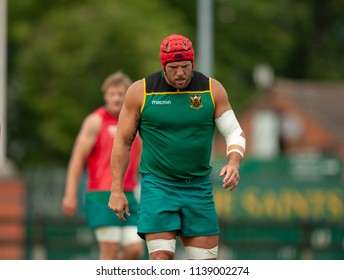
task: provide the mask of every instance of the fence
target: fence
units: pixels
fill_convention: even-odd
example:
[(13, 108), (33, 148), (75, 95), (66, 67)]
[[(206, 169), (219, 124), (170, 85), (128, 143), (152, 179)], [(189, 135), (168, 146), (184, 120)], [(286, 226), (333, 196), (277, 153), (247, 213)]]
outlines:
[[(229, 193), (221, 188), (221, 179), (217, 175), (223, 162), (215, 160), (213, 163), (214, 171), (211, 176), (214, 183), (214, 195), (221, 227), (219, 259), (344, 259), (344, 185), (337, 171), (337, 163), (330, 158), (327, 167), (322, 166), (320, 177), (318, 167), (302, 167), (302, 163), (283, 158), (272, 162), (262, 162), (247, 160), (242, 164), (240, 185), (234, 191)], [(98, 251), (93, 233), (87, 226), (82, 207), (84, 191), (81, 183), (79, 190), (80, 209), (75, 217), (71, 219), (64, 217), (61, 210), (61, 202), (63, 194), (66, 170), (60, 168), (54, 169), (40, 169), (26, 170), (23, 175), (26, 186), (26, 216), (23, 221), (26, 227), (25, 241), (19, 244), (26, 247), (24, 259), (97, 259)], [(183, 250), (177, 249), (177, 258), (184, 258)], [(0, 225), (9, 221), (0, 216)], [(312, 172), (316, 173), (315, 177), (310, 176)]]

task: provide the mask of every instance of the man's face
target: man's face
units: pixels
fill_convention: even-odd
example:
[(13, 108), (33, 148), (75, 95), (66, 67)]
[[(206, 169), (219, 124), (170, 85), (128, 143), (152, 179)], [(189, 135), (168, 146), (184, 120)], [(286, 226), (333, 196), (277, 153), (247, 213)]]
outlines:
[(114, 86), (112, 85), (108, 87), (105, 91), (104, 98), (106, 105), (106, 106), (111, 114), (115, 116), (118, 116), (123, 105), (127, 88), (124, 84), (122, 85)]
[(181, 90), (186, 88), (189, 83), (190, 82), (193, 69), (191, 61), (177, 61), (179, 62), (175, 62), (167, 63), (165, 67), (165, 76), (167, 83), (171, 85), (175, 88)]

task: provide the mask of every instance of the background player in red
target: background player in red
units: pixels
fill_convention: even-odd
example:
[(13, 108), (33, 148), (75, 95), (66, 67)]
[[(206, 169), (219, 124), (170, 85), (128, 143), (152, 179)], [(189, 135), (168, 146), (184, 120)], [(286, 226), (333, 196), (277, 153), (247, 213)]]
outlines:
[(131, 79), (121, 72), (117, 72), (107, 77), (103, 84), (102, 88), (105, 106), (99, 108), (86, 117), (83, 123), (74, 145), (68, 168), (65, 191), (62, 203), (62, 209), (66, 216), (71, 217), (76, 213), (78, 201), (77, 195), (79, 182), (86, 164), (87, 170), (87, 187), (85, 201), (85, 207), (89, 227), (94, 230), (100, 251), (99, 259), (140, 259), (144, 254), (143, 244), (137, 233), (136, 223), (137, 199), (135, 188), (139, 187), (138, 174), (138, 169), (141, 151), (141, 141), (137, 135), (131, 150), (129, 167), (126, 173), (124, 183), (124, 189), (130, 204), (131, 214), (125, 222), (121, 221), (107, 205), (110, 196), (111, 180), (110, 159), (114, 136), (117, 129), (118, 117), (122, 107), (127, 89), (132, 83)]

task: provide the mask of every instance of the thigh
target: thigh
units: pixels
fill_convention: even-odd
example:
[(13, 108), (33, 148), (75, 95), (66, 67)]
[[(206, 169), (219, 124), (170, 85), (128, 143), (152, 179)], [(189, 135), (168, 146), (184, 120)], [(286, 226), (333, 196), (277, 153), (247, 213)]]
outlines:
[(85, 199), (85, 208), (87, 219), (88, 225), (90, 228), (94, 228), (106, 226), (120, 226), (123, 222), (116, 216), (115, 212), (110, 209), (107, 204), (110, 196), (110, 192), (105, 191), (99, 192), (93, 191), (95, 192), (87, 192)]
[(142, 237), (146, 234), (152, 233), (169, 232), (179, 230), (181, 226), (180, 215), (180, 202), (177, 194), (165, 179), (163, 180), (154, 176), (144, 175), (141, 181), (141, 190), (140, 203), (138, 213), (138, 232)]
[(184, 206), (182, 209), (182, 220), (181, 231), (180, 235), (188, 237), (201, 236), (207, 236), (216, 235), (220, 234), (218, 218), (216, 211), (212, 190), (212, 185), (210, 179), (206, 178), (198, 179), (191, 183), (189, 187), (185, 188), (183, 196), (184, 202)]
[(165, 232), (153, 233), (145, 234), (145, 239), (148, 241), (158, 239), (165, 239), (167, 240), (176, 239), (176, 231), (171, 231), (169, 232)]
[(201, 248), (209, 249), (218, 246), (218, 243), (219, 239), (218, 235), (212, 235), (210, 236), (205, 236), (187, 237), (181, 236), (180, 238), (184, 246), (191, 246)]
[(130, 216), (126, 217), (127, 218), (126, 222), (121, 221), (117, 216), (113, 210), (108, 207), (108, 202), (110, 195), (110, 191), (95, 191), (93, 192), (87, 192), (85, 200), (85, 207), (88, 224), (90, 228), (93, 228), (107, 226), (114, 226), (121, 227), (130, 225), (131, 226), (136, 226), (137, 220), (137, 212), (138, 204), (134, 195), (132, 192), (125, 192), (127, 198), (129, 203), (131, 214)]
[(128, 202), (130, 211), (130, 216), (126, 216), (126, 222), (120, 224), (124, 227), (131, 226), (135, 226), (135, 228), (137, 227), (137, 223), (138, 215), (137, 216), (138, 208), (138, 202), (133, 192), (125, 192)]

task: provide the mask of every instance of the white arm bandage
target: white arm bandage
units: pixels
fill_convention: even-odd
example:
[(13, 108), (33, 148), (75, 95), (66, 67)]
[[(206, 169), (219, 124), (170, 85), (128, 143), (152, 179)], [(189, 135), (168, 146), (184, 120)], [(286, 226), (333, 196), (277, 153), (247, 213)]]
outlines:
[(222, 114), (219, 118), (215, 119), (215, 123), (217, 128), (226, 141), (227, 149), (227, 155), (232, 152), (238, 152), (243, 157), (246, 145), (245, 137), (241, 136), (242, 130), (234, 114), (233, 110), (228, 110)]

